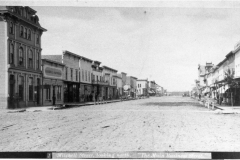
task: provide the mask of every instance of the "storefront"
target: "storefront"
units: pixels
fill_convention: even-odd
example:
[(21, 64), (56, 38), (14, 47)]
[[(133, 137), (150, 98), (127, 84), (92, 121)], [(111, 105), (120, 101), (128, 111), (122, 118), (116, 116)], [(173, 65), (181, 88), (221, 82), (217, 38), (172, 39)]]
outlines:
[(92, 96), (91, 98), (92, 92), (92, 85), (91, 84), (87, 84), (81, 83), (80, 86), (80, 92), (79, 96), (80, 98), (80, 102), (88, 102), (92, 101)]
[(80, 101), (79, 94), (80, 87), (79, 83), (75, 82), (64, 81), (64, 102), (67, 103), (73, 103), (78, 102)]
[(43, 69), (43, 75), (42, 96), (43, 97), (42, 100), (43, 105), (50, 105), (63, 104), (64, 97), (63, 92), (64, 85), (63, 80), (63, 73), (64, 67), (65, 65), (61, 63), (46, 59), (42, 59)]

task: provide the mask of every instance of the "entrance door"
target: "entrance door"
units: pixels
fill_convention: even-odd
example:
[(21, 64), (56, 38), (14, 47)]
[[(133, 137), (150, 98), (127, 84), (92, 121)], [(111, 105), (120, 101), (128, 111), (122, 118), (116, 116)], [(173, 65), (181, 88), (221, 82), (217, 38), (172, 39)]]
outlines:
[(36, 95), (37, 105), (40, 105), (40, 80), (38, 77), (37, 82), (37, 86)]
[(9, 108), (15, 108), (14, 103), (14, 98), (13, 100), (14, 96), (14, 90), (15, 84), (14, 75), (10, 75), (10, 83), (9, 94), (9, 98), (8, 105), (9, 103)]
[(56, 103), (56, 99), (55, 90), (55, 86), (53, 86), (53, 90), (52, 95), (53, 95), (52, 100), (54, 106)]

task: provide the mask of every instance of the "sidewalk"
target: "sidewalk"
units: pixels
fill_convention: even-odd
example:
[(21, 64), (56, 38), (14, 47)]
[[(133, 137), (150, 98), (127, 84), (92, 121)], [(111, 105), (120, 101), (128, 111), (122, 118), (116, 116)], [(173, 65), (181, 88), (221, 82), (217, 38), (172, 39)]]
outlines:
[[(226, 114), (240, 114), (240, 106), (231, 106), (224, 104), (220, 105), (215, 102), (214, 105), (214, 106), (213, 108), (211, 103), (210, 102), (209, 109), (213, 109), (213, 111), (217, 112), (215, 113)], [(201, 101), (198, 102), (206, 107), (204, 102), (203, 101), (202, 99)]]
[(76, 103), (72, 103), (58, 104), (54, 106), (46, 106), (30, 107), (24, 108), (12, 109), (6, 110), (5, 109), (6, 113), (11, 113), (24, 112), (26, 111), (31, 112), (35, 112), (56, 110), (67, 109), (72, 108), (85, 106), (92, 105), (98, 105), (110, 103), (114, 103), (123, 101), (136, 100), (138, 99), (121, 99), (123, 100), (117, 99), (119, 100), (111, 100), (105, 101), (99, 104), (100, 103), (95, 104), (94, 102)]

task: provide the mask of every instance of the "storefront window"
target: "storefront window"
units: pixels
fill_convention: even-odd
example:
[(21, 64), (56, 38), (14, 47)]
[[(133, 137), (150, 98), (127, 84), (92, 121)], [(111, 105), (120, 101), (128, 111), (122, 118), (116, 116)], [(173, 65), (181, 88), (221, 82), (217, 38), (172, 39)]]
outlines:
[(60, 91), (62, 91), (61, 87), (62, 88), (61, 86), (57, 86), (57, 100), (61, 100), (61, 96), (62, 92)]
[(32, 101), (33, 99), (33, 78), (31, 78), (33, 77), (29, 78), (29, 101)]
[(23, 76), (20, 76), (19, 79), (18, 86), (19, 94), (18, 97), (19, 95), (19, 100), (23, 100), (24, 90), (24, 81)]
[(46, 92), (46, 100), (50, 100), (50, 85), (47, 85), (45, 89), (46, 90), (45, 94)]

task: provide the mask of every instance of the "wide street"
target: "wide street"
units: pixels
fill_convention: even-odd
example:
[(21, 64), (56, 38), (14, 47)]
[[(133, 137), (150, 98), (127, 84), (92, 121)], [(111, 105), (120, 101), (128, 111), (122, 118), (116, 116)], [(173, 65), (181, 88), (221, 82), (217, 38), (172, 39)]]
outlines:
[(240, 137), (240, 114), (218, 114), (203, 107), (197, 101), (187, 97), (170, 97), (152, 97), (148, 99), (143, 99), (100, 105), (87, 106), (62, 110), (35, 112), (5, 113), (0, 113), (1, 122), (0, 127), (1, 132), (0, 151), (239, 151), (240, 145), (239, 141)]

